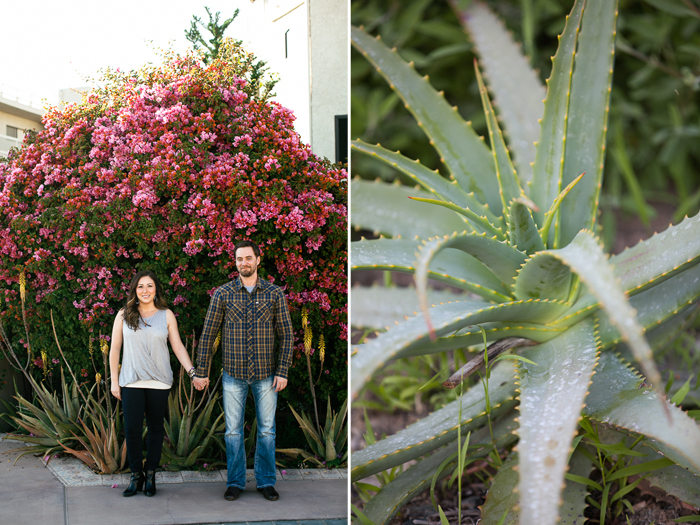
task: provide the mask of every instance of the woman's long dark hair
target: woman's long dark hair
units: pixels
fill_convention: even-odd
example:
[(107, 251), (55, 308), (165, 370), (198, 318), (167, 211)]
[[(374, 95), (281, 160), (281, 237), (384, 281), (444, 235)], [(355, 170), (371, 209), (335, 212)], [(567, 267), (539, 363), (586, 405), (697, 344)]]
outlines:
[(137, 273), (130, 282), (129, 291), (125, 302), (123, 318), (126, 325), (134, 331), (138, 330), (139, 326), (140, 314), (138, 308), (138, 300), (136, 292), (139, 281), (143, 277), (149, 277), (154, 281), (156, 292), (154, 300), (154, 305), (160, 310), (167, 309), (167, 304), (164, 299), (164, 296), (160, 282), (154, 273), (148, 270), (144, 270)]

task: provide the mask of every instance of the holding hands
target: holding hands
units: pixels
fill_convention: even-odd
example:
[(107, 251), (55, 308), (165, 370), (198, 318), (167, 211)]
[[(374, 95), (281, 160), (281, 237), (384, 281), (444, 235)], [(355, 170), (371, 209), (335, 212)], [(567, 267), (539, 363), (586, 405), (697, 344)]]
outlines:
[(201, 391), (209, 386), (209, 378), (196, 378), (196, 377), (191, 380), (193, 384), (196, 389)]

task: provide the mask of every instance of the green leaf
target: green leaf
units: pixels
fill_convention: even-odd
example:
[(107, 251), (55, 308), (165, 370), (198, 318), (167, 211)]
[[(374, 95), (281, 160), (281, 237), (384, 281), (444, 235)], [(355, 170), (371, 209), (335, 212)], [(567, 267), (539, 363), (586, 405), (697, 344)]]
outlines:
[[(680, 409), (670, 404), (652, 389), (641, 386), (642, 378), (610, 352), (602, 352), (583, 412), (588, 417), (595, 420), (644, 435), (644, 443), (654, 449), (662, 451), (665, 456), (696, 474), (700, 474), (700, 448), (696, 446), (700, 441), (700, 429), (694, 420), (689, 417)], [(668, 414), (671, 419), (669, 423)]]
[(419, 76), (415, 69), (401, 59), (396, 52), (390, 50), (379, 41), (356, 27), (351, 27), (351, 40), (356, 49), (369, 60), (397, 93), (431, 141), (451, 174), (465, 192), (473, 191), (480, 202), (488, 204), (494, 214), (499, 216), (502, 212), (497, 184), (489, 151), (480, 138), (468, 124), (460, 117), (456, 107), (451, 108), (442, 95), (436, 92), (427, 79)]
[(375, 233), (392, 237), (401, 236), (411, 239), (417, 237), (426, 239), (433, 236), (450, 234), (456, 231), (471, 231), (471, 226), (463, 219), (451, 211), (417, 201), (412, 201), (411, 197), (427, 198), (430, 194), (420, 189), (394, 184), (390, 185), (378, 182), (370, 182), (355, 178), (351, 183), (352, 200), (351, 205), (351, 219), (353, 227), (369, 230)]
[[(444, 460), (457, 451), (457, 444), (455, 440), (453, 443), (399, 474), (365, 505), (364, 510), (367, 517), (379, 525), (387, 524), (403, 505), (417, 495), (429, 488), (434, 473)], [(500, 448), (511, 445), (516, 439), (512, 432), (517, 425), (510, 414), (494, 424), (493, 428), (496, 445)], [(477, 435), (472, 435), (474, 445), (479, 444), (483, 447), (476, 450), (469, 458), (481, 458), (487, 456), (492, 449), (491, 438), (488, 428), (482, 428)], [(457, 462), (456, 455), (454, 461), (447, 465), (443, 471), (441, 477), (446, 477)]]
[[(566, 307), (560, 303), (544, 301), (522, 301), (486, 306), (482, 303), (464, 301), (439, 305), (429, 311), (435, 336), (440, 337), (454, 332), (467, 326), (497, 321), (507, 321), (511, 323), (536, 321), (553, 317)], [(353, 347), (353, 354), (351, 360), (351, 392), (355, 399), (366, 382), (370, 380), (377, 371), (391, 360), (406, 357), (408, 353), (416, 347), (424, 347), (424, 343), (431, 341), (431, 331), (422, 316), (409, 319), (392, 330), (380, 334), (366, 343)]]
[[(562, 301), (566, 301), (570, 295), (572, 276), (570, 268), (556, 257), (542, 256), (538, 255), (527, 261), (517, 277), (514, 287), (515, 297), (520, 300), (529, 299), (544, 299)], [(547, 254), (550, 252), (540, 252), (540, 254)]]
[(460, 21), (467, 30), (480, 58), (480, 63), (502, 120), (507, 134), (520, 180), (525, 185), (532, 179), (532, 163), (535, 159), (536, 150), (534, 144), (540, 133), (539, 121), (543, 113), (543, 102), (546, 92), (537, 74), (530, 66), (526, 57), (522, 55), (519, 45), (514, 42), (510, 33), (486, 5), (480, 2), (472, 2), (467, 9), (460, 10), (453, 1), (453, 6)]
[(485, 217), (480, 217), (468, 208), (462, 208), (454, 204), (435, 199), (431, 199), (419, 197), (410, 197), (411, 199), (439, 206), (453, 211), (464, 217), (469, 223), (470, 228), (477, 233), (496, 237), (500, 240), (505, 240), (505, 235), (503, 231), (487, 221)]
[(518, 290), (521, 279), (531, 287), (536, 280), (542, 281), (542, 267), (551, 266), (558, 277), (565, 274), (559, 265), (566, 264), (585, 283), (591, 293), (598, 299), (606, 314), (615, 324), (652, 384), (660, 385), (660, 376), (652, 357), (652, 351), (644, 336), (644, 331), (636, 319), (636, 313), (632, 308), (619, 284), (612, 268), (608, 262), (607, 257), (592, 234), (587, 231), (581, 231), (569, 245), (562, 249), (541, 252), (528, 261), (520, 272), (516, 286), (516, 296), (522, 297), (532, 293), (524, 287)]
[(449, 522), (442, 509), (441, 506), (438, 506), (439, 513), (441, 525), (449, 525)]
[(674, 395), (671, 399), (671, 403), (677, 406), (680, 406), (690, 390), (690, 382), (692, 378), (691, 376), (686, 382)]
[(652, 286), (657, 285), (686, 269), (697, 264), (700, 257), (700, 235), (696, 235), (700, 227), (700, 213), (692, 218), (687, 218), (677, 225), (671, 226), (664, 231), (610, 258), (610, 262), (615, 269), (615, 275), (621, 281), (622, 289), (632, 295)]
[[(571, 12), (567, 18), (563, 34), (559, 37), (559, 46), (553, 61), (551, 74), (547, 82), (547, 94), (545, 100), (540, 132), (537, 144), (537, 150), (533, 168), (533, 177), (529, 195), (542, 211), (535, 212), (535, 220), (541, 227), (544, 222), (544, 214), (550, 207), (562, 189), (562, 177), (568, 120), (570, 88), (579, 28), (585, 1), (576, 0)], [(548, 239), (544, 239), (546, 245), (552, 246), (556, 228)]]
[[(652, 339), (663, 341), (677, 330), (673, 320), (677, 319), (683, 322), (692, 311), (692, 307), (700, 297), (700, 265), (696, 265), (653, 287), (645, 290), (630, 298), (630, 305), (637, 313), (636, 318), (639, 323), (647, 332), (647, 338), (653, 347)], [(598, 329), (601, 343), (605, 348), (621, 341), (620, 332), (605, 313), (598, 313), (599, 324)], [(653, 332), (656, 328), (662, 328), (657, 335)], [(664, 328), (660, 325), (668, 322)]]
[(470, 234), (455, 234), (448, 236), (434, 239), (424, 242), (419, 252), (416, 267), (416, 284), (419, 295), (423, 295), (427, 281), (427, 272), (432, 263), (433, 258), (445, 249), (450, 248), (466, 253), (478, 260), (485, 266), (503, 283), (507, 286), (511, 285), (518, 271), (527, 258), (524, 254), (506, 243), (484, 235)]
[(519, 366), (519, 382), (521, 389), (519, 441), (518, 448), (520, 463), (519, 493), (523, 495), (520, 518), (521, 525), (557, 523), (559, 495), (564, 477), (571, 444), (578, 422), (580, 413), (597, 358), (597, 350), (592, 321), (586, 320), (570, 328), (552, 341), (527, 350), (522, 354), (539, 364), (535, 366), (524, 363)]
[[(386, 164), (391, 166), (411, 178), (424, 189), (445, 202), (451, 202), (463, 208), (468, 208), (478, 215), (483, 216), (492, 224), (500, 226), (501, 219), (495, 215), (484, 205), (475, 198), (473, 193), (466, 193), (454, 180), (450, 181), (443, 177), (437, 170), (433, 171), (422, 165), (419, 161), (410, 159), (397, 152), (392, 152), (378, 145), (370, 145), (358, 139), (352, 142), (352, 149), (370, 155)], [(355, 196), (353, 191), (353, 201)]]
[(565, 479), (570, 481), (584, 485), (592, 488), (596, 490), (602, 491), (603, 487), (596, 482), (586, 477), (582, 476), (578, 476), (573, 474), (567, 473), (565, 475)]
[[(584, 515), (586, 504), (587, 489), (582, 485), (567, 480), (567, 481), (562, 493), (562, 498), (563, 502), (560, 508), (559, 513), (561, 518), (560, 525), (584, 525), (586, 518)], [(585, 456), (580, 450), (574, 450), (569, 461), (569, 474), (587, 479), (593, 469), (593, 465), (590, 459)]]
[(690, 8), (687, 3), (682, 0), (646, 0), (644, 1), (658, 9), (679, 17), (693, 16), (700, 19), (700, 16), (696, 10)]
[(520, 197), (523, 193), (514, 168), (497, 119), (475, 59), (474, 66), (482, 102), (484, 108), (496, 173), (499, 185), (499, 192), (501, 197), (502, 209), (507, 211), (508, 205), (511, 201)]
[(587, 2), (583, 16), (571, 87), (566, 144), (563, 171), (562, 185), (566, 186), (583, 172), (588, 173), (567, 198), (566, 213), (560, 213), (557, 220), (560, 224), (559, 246), (565, 246), (583, 229), (592, 229), (596, 218), (600, 188), (602, 184), (607, 124), (612, 78), (616, 32), (617, 0)]
[(517, 453), (513, 453), (511, 457), (501, 465), (492, 481), (491, 486), (486, 495), (486, 499), (482, 509), (482, 520), (479, 522), (483, 525), (496, 525), (500, 522), (500, 518), (506, 513), (506, 517), (502, 525), (518, 525), (519, 513), (515, 509), (519, 501), (519, 496), (517, 490), (517, 485), (519, 477), (516, 468), (518, 464)]
[[(411, 287), (385, 287), (381, 286), (365, 287), (354, 286), (352, 290), (351, 315), (352, 326), (358, 327), (380, 329), (391, 326), (417, 314), (419, 310), (419, 303), (415, 288)], [(428, 302), (434, 304), (469, 299), (466, 295), (444, 290), (428, 290)]]
[[(400, 431), (361, 450), (352, 452), (352, 461), (351, 478), (353, 482), (419, 457), (456, 440), (459, 426), (458, 422), (459, 398), (417, 422)], [(495, 407), (503, 405), (502, 410), (495, 410), (496, 414), (512, 408), (516, 404), (512, 400), (515, 393), (513, 364), (505, 363), (492, 372), (492, 385), (499, 385), (489, 390), (490, 403)], [(462, 432), (472, 431), (485, 423), (485, 399), (483, 387), (475, 386), (462, 395)]]
[(700, 522), (700, 515), (694, 515), (692, 516), (686, 516), (672, 520), (673, 521), (677, 523)]
[(509, 211), (508, 229), (510, 244), (515, 247), (520, 251), (529, 254), (546, 249), (533, 219), (530, 209), (522, 202), (516, 200), (511, 203)]
[(351, 508), (353, 512), (357, 517), (363, 525), (375, 525), (375, 523), (370, 519), (357, 507), (353, 504), (351, 504)]
[[(438, 254), (431, 262), (429, 272), (430, 278), (474, 293), (488, 300), (502, 302), (510, 299), (510, 293), (500, 280), (487, 268), (476, 259), (465, 253), (450, 249), (449, 253)], [(418, 240), (396, 239), (381, 239), (377, 240), (364, 240), (351, 244), (351, 270), (388, 270), (409, 273), (415, 273), (416, 254), (422, 243)]]
[(613, 481), (618, 479), (640, 474), (666, 467), (674, 464), (674, 462), (667, 458), (661, 458), (659, 459), (635, 465), (618, 470), (609, 476), (607, 477), (607, 481)]

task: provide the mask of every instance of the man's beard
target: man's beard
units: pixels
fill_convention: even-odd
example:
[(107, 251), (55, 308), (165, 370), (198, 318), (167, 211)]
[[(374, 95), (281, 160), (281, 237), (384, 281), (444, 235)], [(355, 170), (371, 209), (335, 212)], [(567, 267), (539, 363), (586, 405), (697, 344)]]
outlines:
[(242, 269), (239, 269), (239, 271), (240, 275), (244, 277), (248, 277), (252, 276), (255, 272), (257, 268), (256, 266), (254, 267), (250, 267)]

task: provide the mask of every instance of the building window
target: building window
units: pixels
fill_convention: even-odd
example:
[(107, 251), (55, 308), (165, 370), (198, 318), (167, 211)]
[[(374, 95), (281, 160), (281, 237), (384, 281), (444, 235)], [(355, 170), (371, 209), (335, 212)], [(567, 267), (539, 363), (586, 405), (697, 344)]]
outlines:
[(336, 162), (348, 163), (348, 115), (335, 115), (335, 148)]
[(13, 138), (18, 138), (18, 133), (19, 129), (18, 128), (13, 126), (7, 125), (6, 128), (6, 136)]

